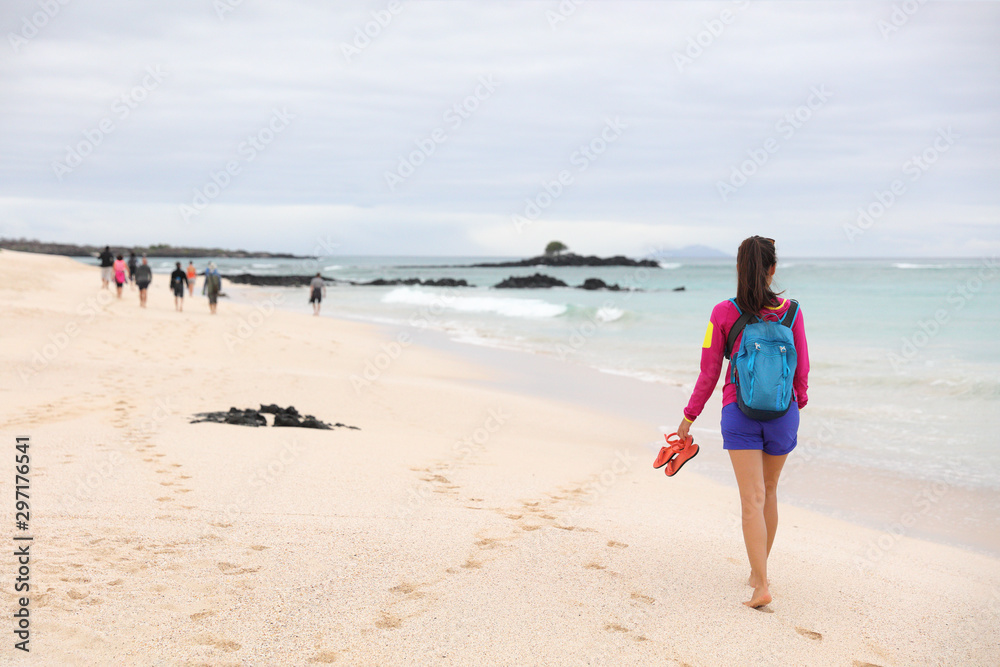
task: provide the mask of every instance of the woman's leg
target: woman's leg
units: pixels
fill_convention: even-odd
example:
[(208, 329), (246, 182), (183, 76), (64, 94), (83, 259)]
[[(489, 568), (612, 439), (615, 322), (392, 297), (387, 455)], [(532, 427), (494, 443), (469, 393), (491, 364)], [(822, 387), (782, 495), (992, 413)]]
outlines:
[(745, 544), (751, 568), (751, 576), (754, 586), (754, 591), (750, 600), (744, 603), (748, 606), (757, 607), (768, 604), (771, 600), (767, 580), (768, 527), (766, 523), (764, 510), (766, 497), (764, 473), (763, 452), (759, 450), (740, 450), (730, 449), (729, 452), (739, 488), (742, 511), (742, 526)]
[(767, 530), (767, 555), (769, 555), (774, 540), (778, 522), (777, 501), (776, 490), (781, 471), (788, 455), (774, 456), (763, 453), (763, 472), (765, 493), (764, 510), (764, 518)]

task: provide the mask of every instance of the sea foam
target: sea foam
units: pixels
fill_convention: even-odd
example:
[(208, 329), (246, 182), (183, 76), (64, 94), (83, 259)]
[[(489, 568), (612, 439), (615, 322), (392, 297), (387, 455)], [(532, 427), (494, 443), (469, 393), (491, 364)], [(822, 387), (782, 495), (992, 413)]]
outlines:
[(393, 290), (382, 297), (381, 302), (391, 304), (408, 304), (416, 306), (424, 306), (469, 313), (490, 313), (508, 317), (527, 318), (548, 318), (560, 316), (568, 310), (565, 305), (549, 303), (538, 299), (527, 299), (508, 297), (478, 296), (465, 296), (439, 293), (408, 287), (401, 287)]

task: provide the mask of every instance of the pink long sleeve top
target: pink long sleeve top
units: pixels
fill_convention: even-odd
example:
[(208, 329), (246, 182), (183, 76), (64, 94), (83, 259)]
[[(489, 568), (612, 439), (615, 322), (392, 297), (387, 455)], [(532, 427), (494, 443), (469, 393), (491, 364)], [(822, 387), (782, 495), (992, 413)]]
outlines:
[[(731, 329), (739, 319), (739, 312), (734, 304), (727, 300), (715, 306), (710, 317), (703, 344), (699, 376), (689, 402), (684, 411), (685, 418), (692, 422), (699, 416), (717, 384), (725, 356), (725, 345)], [(797, 355), (797, 364), (793, 379), (793, 398), (801, 410), (807, 403), (809, 359), (801, 306), (792, 328), (793, 338)], [(723, 406), (737, 401), (736, 388), (732, 381), (732, 361), (727, 366), (722, 402)], [(782, 299), (778, 306), (765, 308), (759, 314), (766, 319), (779, 321), (790, 307), (790, 300)], [(739, 349), (742, 333), (736, 339), (733, 348), (734, 353)]]

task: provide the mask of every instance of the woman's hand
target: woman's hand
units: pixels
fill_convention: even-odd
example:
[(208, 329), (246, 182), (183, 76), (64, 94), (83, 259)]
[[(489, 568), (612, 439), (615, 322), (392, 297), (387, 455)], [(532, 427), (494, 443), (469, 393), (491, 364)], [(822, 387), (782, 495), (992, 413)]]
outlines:
[(683, 419), (678, 427), (676, 432), (679, 438), (683, 442), (688, 438), (689, 432), (690, 427), (692, 423), (685, 418), (681, 418)]

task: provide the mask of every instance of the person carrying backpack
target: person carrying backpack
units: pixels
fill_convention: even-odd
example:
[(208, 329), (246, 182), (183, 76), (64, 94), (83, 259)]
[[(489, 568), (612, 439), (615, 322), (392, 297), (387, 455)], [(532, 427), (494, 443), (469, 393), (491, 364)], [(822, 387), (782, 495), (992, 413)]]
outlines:
[(207, 295), (211, 314), (216, 314), (218, 296), (221, 290), (221, 276), (218, 271), (214, 262), (210, 262), (204, 274), (205, 278), (203, 289), (203, 295)]
[(729, 452), (741, 497), (743, 534), (751, 570), (748, 584), (755, 590), (745, 605), (757, 608), (772, 602), (767, 575), (767, 558), (773, 543), (778, 522), (776, 488), (784, 462), (797, 443), (799, 412), (807, 403), (809, 360), (802, 313), (796, 301), (781, 298), (770, 289), (777, 262), (774, 240), (754, 235), (740, 243), (737, 256), (737, 297), (720, 303), (713, 308), (702, 347), (700, 373), (677, 433), (682, 441), (717, 385), (724, 358), (730, 358), (723, 389), (721, 427), (724, 448)]

